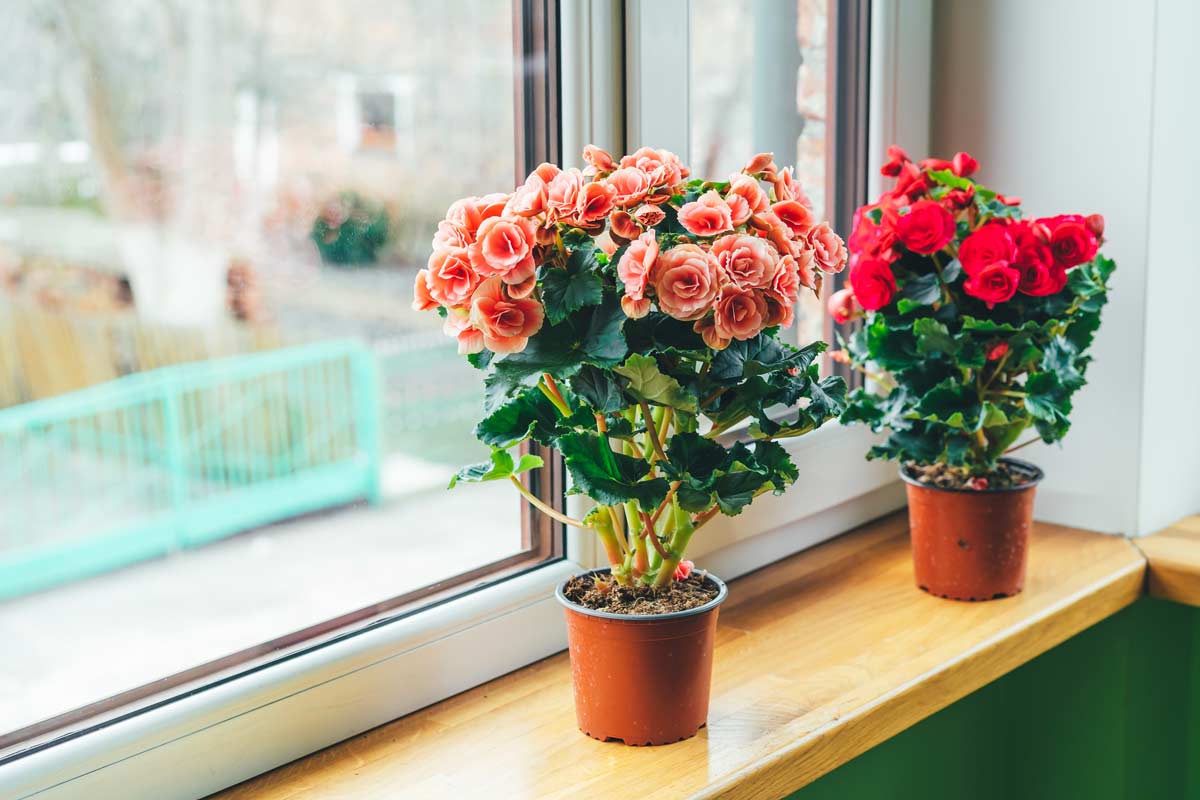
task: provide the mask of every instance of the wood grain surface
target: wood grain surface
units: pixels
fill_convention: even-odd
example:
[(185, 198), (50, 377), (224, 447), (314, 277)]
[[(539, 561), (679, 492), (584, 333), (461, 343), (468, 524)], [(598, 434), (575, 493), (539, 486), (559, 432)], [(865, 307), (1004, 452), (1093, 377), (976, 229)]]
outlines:
[(575, 726), (567, 656), (560, 654), (222, 792), (221, 800), (378, 800), (382, 798), (685, 798), (694, 797), (779, 799), (1135, 601), (1142, 589), (1145, 560), (1126, 539), (1044, 524), (1036, 525), (1026, 588), (1018, 597), (983, 603), (961, 603), (933, 598), (913, 586), (904, 514), (883, 519), (733, 582), (720, 615), (709, 725), (691, 740), (663, 747), (635, 748), (587, 739)]
[(1184, 519), (1170, 527), (1153, 535), (1134, 540), (1135, 544), (1145, 554), (1148, 564), (1148, 591), (1152, 596), (1200, 607), (1200, 514)]

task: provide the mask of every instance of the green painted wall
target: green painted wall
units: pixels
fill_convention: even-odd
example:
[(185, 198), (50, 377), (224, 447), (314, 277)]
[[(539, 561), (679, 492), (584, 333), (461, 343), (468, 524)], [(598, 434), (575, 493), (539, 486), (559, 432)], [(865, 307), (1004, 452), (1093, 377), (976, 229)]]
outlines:
[(1200, 609), (1145, 598), (1134, 605), (920, 723), (792, 795), (793, 800), (1107, 800), (1200, 800)]

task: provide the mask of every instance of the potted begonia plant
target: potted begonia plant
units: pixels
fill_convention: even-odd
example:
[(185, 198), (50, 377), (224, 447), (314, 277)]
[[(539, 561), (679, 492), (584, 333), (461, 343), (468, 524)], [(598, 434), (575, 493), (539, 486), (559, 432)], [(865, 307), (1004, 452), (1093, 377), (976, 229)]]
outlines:
[[(689, 172), (671, 152), (644, 147), (618, 160), (589, 145), (583, 171), (542, 164), (515, 191), (456, 201), (438, 227), (428, 267), (417, 275), (414, 306), (438, 311), (472, 364), (485, 372), (484, 415), (474, 433), (493, 450), (489, 461), (462, 469), (450, 484), (506, 479), (541, 513), (598, 536), (610, 567), (565, 581), (556, 594), (566, 610), (578, 723), (589, 736), (640, 745), (669, 743), (693, 736), (706, 719), (717, 608), (727, 595), (724, 583), (685, 560), (686, 548), (698, 530), (717, 515), (737, 515), (758, 495), (781, 492), (797, 478), (797, 468), (777, 440), (806, 434), (843, 411), (846, 388), (840, 377), (819, 377), (817, 359), (825, 343), (794, 347), (779, 335), (792, 321), (799, 291), (819, 289), (821, 273), (840, 272), (848, 258), (843, 241), (817, 219), (789, 169), (779, 170), (769, 154), (757, 155), (741, 172), (723, 181), (689, 180)], [(529, 491), (518, 474), (544, 465), (540, 456), (510, 452), (529, 440), (562, 453), (572, 491), (590, 497), (592, 508), (582, 519), (569, 517)], [(720, 435), (746, 421), (751, 444), (724, 441)]]
[[(845, 356), (870, 377), (871, 385), (854, 393), (841, 420), (865, 423), (890, 435), (867, 456), (898, 459), (907, 488), (916, 584), (933, 594), (958, 600), (985, 600), (1017, 594), (1023, 587), (1035, 489), (1044, 474), (1034, 465), (1005, 455), (1035, 441), (1058, 442), (1068, 431), (1073, 396), (1082, 386), (1115, 264), (1098, 252), (1104, 233), (1104, 217), (1071, 214), (1037, 218), (1023, 217), (1019, 199), (998, 194), (971, 179), (979, 164), (968, 154), (914, 162), (900, 149), (892, 146), (882, 173), (897, 179), (893, 188), (857, 211), (850, 240), (850, 286), (830, 296), (828, 308), (838, 322), (863, 317)], [(1034, 437), (1017, 442), (1031, 426)]]

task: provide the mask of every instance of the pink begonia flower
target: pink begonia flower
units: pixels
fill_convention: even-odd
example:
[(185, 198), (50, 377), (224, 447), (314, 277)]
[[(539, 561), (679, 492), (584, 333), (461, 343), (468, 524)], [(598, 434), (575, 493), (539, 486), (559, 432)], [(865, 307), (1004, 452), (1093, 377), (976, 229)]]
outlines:
[(615, 189), (607, 183), (596, 181), (585, 185), (582, 197), (577, 215), (568, 221), (583, 225), (587, 225), (605, 219), (614, 208)]
[(641, 170), (635, 167), (618, 168), (603, 180), (614, 189), (614, 204), (620, 209), (629, 209), (639, 204), (646, 196), (650, 188), (649, 176)]
[(432, 244), (434, 250), (469, 246), (474, 240), (474, 235), (460, 224), (449, 220), (441, 220), (438, 225)]
[(448, 307), (462, 305), (468, 303), (474, 290), (481, 280), (471, 265), (468, 250), (464, 248), (449, 248), (432, 252), (427, 264), (426, 278), (429, 294), (440, 304)]
[(586, 184), (583, 174), (577, 169), (573, 168), (559, 172), (548, 184), (548, 202), (549, 216), (555, 220), (570, 220), (575, 219), (582, 209)]
[(691, 203), (684, 204), (678, 211), (678, 220), (685, 229), (696, 236), (709, 237), (733, 230), (732, 213), (730, 207), (715, 190), (710, 190)]
[(673, 187), (690, 173), (682, 164), (677, 156), (673, 152), (647, 147), (643, 147), (620, 159), (620, 168), (635, 167), (646, 173), (650, 178), (652, 188)]
[(412, 302), (413, 309), (419, 311), (426, 311), (436, 308), (439, 304), (432, 296), (429, 291), (427, 283), (428, 270), (423, 269), (417, 272), (414, 288), (414, 298)]
[(812, 211), (797, 200), (783, 200), (772, 205), (771, 210), (781, 222), (787, 226), (794, 237), (801, 237), (806, 236), (816, 223)]
[(697, 319), (707, 313), (716, 297), (719, 287), (719, 268), (715, 258), (712, 254), (693, 244), (682, 244), (659, 254), (651, 270), (650, 282), (654, 287), (658, 304), (662, 311), (679, 320), (689, 321)]
[(619, 261), (617, 267), (618, 276), (624, 285), (626, 296), (637, 302), (643, 298), (650, 273), (659, 255), (659, 246), (653, 233), (648, 232), (641, 235), (629, 245)]
[(736, 175), (731, 177), (726, 198), (728, 202), (731, 196), (738, 196), (745, 199), (753, 215), (767, 210), (770, 204), (769, 197), (756, 179), (748, 175)]
[(466, 235), (473, 239), (477, 230), (483, 219), (478, 203), (479, 197), (467, 197), (454, 202), (449, 208), (445, 216), (446, 221), (455, 225), (465, 231)]
[(720, 336), (716, 329), (715, 320), (713, 316), (706, 316), (694, 322), (693, 330), (700, 335), (707, 346), (714, 350), (722, 350), (728, 347), (731, 339)]
[(613, 211), (609, 218), (609, 233), (615, 238), (626, 242), (637, 238), (642, 232), (642, 228), (628, 212), (620, 209)]
[(742, 289), (763, 288), (769, 286), (774, 278), (778, 262), (778, 254), (771, 245), (761, 238), (742, 234), (731, 234), (717, 239), (713, 244), (711, 252), (718, 262), (722, 279)]
[(496, 276), (484, 281), (476, 290), (471, 302), (470, 323), (482, 332), (486, 347), (496, 353), (516, 353), (524, 350), (530, 336), (535, 335), (542, 325), (544, 316), (543, 307), (537, 300), (513, 298), (508, 295), (502, 281)]
[(471, 266), (482, 277), (500, 276), (507, 283), (516, 285), (523, 283), (537, 271), (533, 255), (537, 225), (531, 220), (519, 217), (494, 217), (486, 220), (479, 226), (476, 239), (469, 248)]
[(476, 203), (481, 219), (481, 223), (488, 219), (501, 216), (511, 197), (509, 194), (497, 193), (492, 193), (477, 199)]
[(845, 267), (848, 259), (848, 255), (845, 243), (832, 229), (826, 222), (821, 222), (810, 230), (806, 238), (813, 251), (817, 269), (827, 273), (840, 273)]
[(813, 205), (801, 187), (799, 183), (794, 180), (792, 168), (788, 167), (781, 171), (772, 181), (777, 201), (795, 200), (811, 210)]
[(617, 168), (617, 164), (609, 153), (593, 144), (588, 144), (583, 151), (583, 159), (598, 172), (611, 172)]
[(504, 213), (513, 216), (531, 217), (545, 212), (548, 198), (548, 183), (536, 173), (532, 173), (527, 178), (522, 186), (516, 189), (509, 200)]
[(743, 168), (742, 172), (748, 175), (752, 175), (766, 172), (772, 174), (776, 172), (777, 168), (774, 162), (773, 153), (759, 153), (754, 156)]
[(646, 228), (653, 228), (665, 219), (665, 213), (657, 206), (650, 204), (641, 206), (633, 212), (634, 219), (641, 225)]
[(743, 196), (730, 193), (725, 196), (725, 200), (730, 209), (732, 222), (735, 227), (740, 226), (746, 223), (752, 215), (752, 211), (748, 202)]
[(765, 300), (759, 292), (741, 289), (731, 284), (723, 287), (714, 310), (714, 325), (717, 335), (725, 339), (748, 340), (759, 334), (766, 325), (768, 309)]
[(649, 312), (651, 308), (651, 299), (644, 297), (636, 300), (628, 295), (623, 295), (620, 301), (621, 307), (626, 316), (632, 319), (639, 319), (645, 317)]
[(675, 580), (682, 581), (689, 577), (694, 568), (694, 563), (690, 560), (681, 560), (676, 567), (673, 576)]

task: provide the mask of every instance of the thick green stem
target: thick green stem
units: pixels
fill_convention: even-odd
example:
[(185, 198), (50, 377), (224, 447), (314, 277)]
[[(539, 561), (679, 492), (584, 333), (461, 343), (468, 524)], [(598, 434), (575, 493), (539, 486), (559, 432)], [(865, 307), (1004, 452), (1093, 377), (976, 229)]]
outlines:
[(548, 386), (544, 380), (538, 383), (537, 388), (547, 397), (563, 417), (568, 417), (573, 413), (563, 398)]
[(627, 526), (633, 558), (633, 570), (635, 577), (640, 577), (646, 574), (650, 568), (647, 549), (648, 544), (645, 540), (645, 531), (641, 530), (640, 510), (635, 499), (626, 502), (626, 514), (628, 522)]
[(660, 460), (667, 460), (666, 456), (659, 438), (654, 419), (648, 404), (646, 401), (640, 401), (640, 406), (642, 413), (643, 421), (645, 422), (647, 435), (655, 455)]
[(604, 507), (598, 507), (588, 518), (595, 532), (604, 546), (607, 558), (613, 570), (614, 577), (620, 581), (622, 576), (619, 569), (623, 563), (625, 558), (621, 548), (614, 528), (612, 515), (607, 512)]
[(674, 525), (674, 532), (667, 547), (667, 554), (659, 568), (655, 586), (660, 587), (666, 587), (673, 579), (675, 570), (681, 560), (695, 528), (688, 512), (680, 506), (677, 500), (672, 500), (672, 514)]
[(509, 479), (527, 501), (544, 514), (564, 524), (583, 529), (587, 529), (588, 525), (581, 521), (565, 515), (552, 508), (534, 495), (526, 488), (517, 476), (510, 474)]

